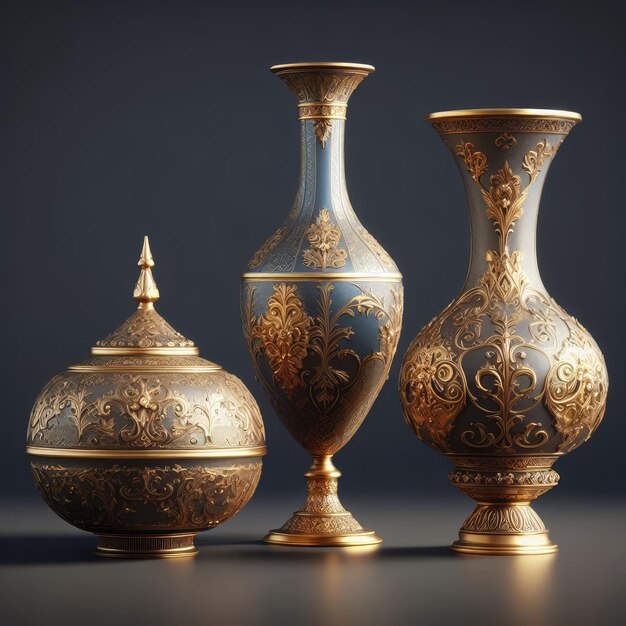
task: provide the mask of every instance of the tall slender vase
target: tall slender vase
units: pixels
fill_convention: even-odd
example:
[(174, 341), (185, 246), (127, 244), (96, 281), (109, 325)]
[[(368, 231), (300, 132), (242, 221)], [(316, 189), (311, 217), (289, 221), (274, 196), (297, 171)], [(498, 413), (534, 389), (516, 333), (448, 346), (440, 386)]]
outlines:
[(427, 445), (449, 456), (455, 465), (449, 481), (476, 501), (478, 506), (466, 520), (453, 550), (476, 554), (546, 554), (557, 550), (530, 502), (556, 485), (559, 475), (550, 468), (558, 458), (589, 439), (604, 415), (608, 381), (603, 355), (589, 333), (548, 295), (538, 272), (535, 245), (537, 215), (542, 187), (550, 164), (566, 135), (581, 118), (573, 112), (519, 109), (490, 109), (430, 114), (429, 120), (452, 152), (463, 178), (470, 207), (471, 235), (471, 257), (466, 282), (459, 296), (421, 331), (408, 349), (401, 369), (400, 391), (405, 417), (411, 428)]
[(400, 333), (402, 312), (402, 278), (393, 260), (359, 222), (348, 198), (344, 172), (344, 130), (348, 98), (374, 67), (348, 63), (301, 63), (272, 67), (272, 71), (284, 81), (297, 98), (301, 133), (301, 170), (295, 202), (284, 223), (253, 256), (243, 277), (241, 300), (243, 328), (256, 374), (289, 432), (314, 458), (308, 473), (308, 492), (304, 505), (280, 529), (269, 532), (266, 542), (293, 545), (366, 545), (382, 541), (373, 531), (366, 530), (341, 504), (336, 493), (339, 474), (331, 459), (351, 438), (362, 423), (387, 378)]

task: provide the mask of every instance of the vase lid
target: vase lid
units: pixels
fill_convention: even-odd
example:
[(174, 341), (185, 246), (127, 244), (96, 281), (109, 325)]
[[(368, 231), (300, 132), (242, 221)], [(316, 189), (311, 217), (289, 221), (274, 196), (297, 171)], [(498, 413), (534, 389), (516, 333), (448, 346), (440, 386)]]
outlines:
[(139, 302), (138, 308), (126, 321), (106, 337), (98, 341), (92, 349), (92, 355), (198, 355), (199, 351), (193, 342), (174, 329), (155, 309), (154, 303), (161, 297), (151, 270), (155, 264), (150, 248), (148, 237), (146, 235), (138, 264), (141, 269), (132, 297)]

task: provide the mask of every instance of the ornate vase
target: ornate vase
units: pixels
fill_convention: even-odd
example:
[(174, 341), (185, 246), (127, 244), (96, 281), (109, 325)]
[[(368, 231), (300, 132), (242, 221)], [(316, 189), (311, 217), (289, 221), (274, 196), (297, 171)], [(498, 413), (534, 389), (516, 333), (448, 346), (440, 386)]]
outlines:
[(342, 506), (337, 495), (337, 472), (331, 458), (347, 443), (360, 426), (386, 380), (399, 337), (402, 313), (402, 278), (393, 260), (359, 222), (348, 198), (344, 170), (344, 130), (348, 98), (374, 67), (348, 63), (297, 63), (270, 68), (288, 85), (298, 101), (301, 139), (301, 169), (295, 203), (283, 224), (253, 256), (243, 277), (241, 298), (243, 329), (257, 377), (289, 432), (314, 458), (308, 473), (308, 492), (304, 505), (280, 529), (269, 532), (264, 541), (277, 544), (338, 546), (375, 544), (382, 540), (372, 531), (366, 530)]
[(427, 445), (451, 457), (455, 467), (449, 481), (476, 501), (476, 508), (465, 521), (453, 549), (459, 552), (479, 554), (546, 554), (558, 549), (529, 503), (556, 485), (559, 477), (551, 467), (558, 458), (586, 441), (600, 423), (605, 409), (608, 381), (603, 355), (589, 333), (548, 295), (539, 275), (535, 246), (537, 215), (542, 187), (550, 164), (566, 135), (581, 119), (577, 113), (521, 109), (488, 109), (434, 113), (427, 117), (451, 151), (462, 174), (470, 207), (471, 257), (466, 281), (460, 295), (419, 333), (404, 357), (399, 384), (404, 413), (409, 426)]
[(53, 378), (39, 394), (31, 414), (27, 436), (27, 450), (33, 457), (31, 464), (35, 482), (47, 504), (68, 523), (98, 535), (97, 555), (112, 557), (182, 557), (196, 554), (194, 536), (227, 520), (245, 505), (257, 487), (266, 450), (263, 423), (257, 404), (243, 383), (218, 365), (199, 357), (195, 344), (174, 330), (156, 311), (153, 304), (160, 296), (151, 272), (154, 263), (146, 237), (139, 264), (142, 270), (133, 295), (140, 306), (126, 322), (92, 349), (92, 357)]

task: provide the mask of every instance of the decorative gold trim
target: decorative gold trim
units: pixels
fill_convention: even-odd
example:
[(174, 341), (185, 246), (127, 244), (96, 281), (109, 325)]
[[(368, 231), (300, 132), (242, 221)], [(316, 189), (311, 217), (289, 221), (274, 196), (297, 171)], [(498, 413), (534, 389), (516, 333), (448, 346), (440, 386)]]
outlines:
[(91, 349), (91, 355), (160, 355), (164, 356), (179, 355), (195, 356), (199, 355), (199, 349), (196, 347), (170, 347), (148, 348), (113, 347), (104, 347), (96, 346)]
[(260, 446), (241, 448), (215, 449), (149, 449), (145, 450), (80, 449), (48, 448), (36, 446), (27, 446), (26, 451), (29, 455), (47, 457), (78, 458), (132, 459), (143, 459), (147, 460), (160, 459), (211, 458), (226, 459), (230, 458), (259, 457), (267, 454), (267, 446)]
[(347, 103), (323, 103), (317, 102), (313, 103), (305, 102), (298, 104), (299, 116), (299, 120), (330, 120), (334, 119), (343, 120), (347, 119)]
[(402, 281), (402, 274), (398, 272), (386, 274), (372, 274), (356, 272), (345, 272), (341, 273), (325, 272), (301, 272), (271, 273), (261, 272), (259, 273), (243, 273), (241, 277), (242, 281), (279, 281), (283, 282), (288, 281), (317, 281), (322, 280), (345, 281), (380, 282), (397, 282)]
[(125, 366), (121, 365), (117, 366), (106, 365), (102, 366), (88, 365), (74, 365), (69, 367), (67, 371), (76, 372), (97, 372), (101, 373), (116, 372), (158, 373), (200, 373), (220, 371), (224, 369), (220, 366), (186, 366), (182, 365), (176, 366), (149, 366), (138, 364)]
[(478, 109), (466, 109), (434, 112), (427, 115), (425, 119), (428, 121), (435, 120), (444, 120), (449, 119), (487, 117), (530, 117), (572, 120), (578, 123), (582, 121), (582, 115), (576, 112), (563, 110), (540, 109), (526, 108), (480, 108)]
[(95, 554), (102, 557), (115, 558), (172, 558), (191, 557), (197, 555), (198, 551), (194, 545), (194, 539), (198, 532), (192, 533), (150, 534), (111, 534), (97, 533), (98, 543)]
[(373, 531), (367, 531), (358, 533), (338, 535), (308, 534), (294, 534), (282, 532), (279, 530), (272, 530), (262, 539), (266, 543), (275, 545), (294, 546), (325, 547), (375, 546), (383, 542), (382, 538)]
[(375, 72), (375, 67), (371, 65), (367, 64), (344, 62), (296, 62), (298, 63), (279, 64), (270, 67), (270, 71), (277, 75), (286, 73), (306, 71), (331, 71), (344, 70), (363, 73), (365, 75)]

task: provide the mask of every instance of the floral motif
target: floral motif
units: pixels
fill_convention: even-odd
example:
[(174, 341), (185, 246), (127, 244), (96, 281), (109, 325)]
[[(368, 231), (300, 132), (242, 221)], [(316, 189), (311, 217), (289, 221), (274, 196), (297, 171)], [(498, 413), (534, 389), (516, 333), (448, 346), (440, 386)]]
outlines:
[(532, 183), (535, 180), (541, 169), (546, 158), (553, 157), (556, 153), (557, 148), (550, 145), (548, 141), (545, 139), (542, 141), (538, 142), (534, 150), (527, 152), (524, 158), (522, 166), (529, 176)]
[(480, 189), (487, 208), (487, 215), (493, 222), (500, 237), (500, 249), (503, 253), (507, 247), (508, 236), (512, 232), (516, 222), (523, 215), (523, 209), (528, 190), (520, 191), (520, 177), (513, 173), (506, 160), (503, 167), (495, 174), (490, 177), (490, 189)]
[(264, 445), (264, 431), (261, 416), (253, 398), (238, 378), (222, 370), (204, 374), (166, 373), (155, 374), (66, 372), (56, 377), (46, 386), (35, 403), (29, 425), (28, 444), (34, 446), (79, 448), (162, 448), (173, 449), (207, 447), (207, 448)]
[(337, 268), (341, 267), (346, 264), (347, 252), (343, 249), (337, 248), (341, 236), (341, 232), (335, 222), (333, 222), (327, 209), (322, 208), (317, 218), (314, 223), (310, 224), (305, 233), (312, 248), (303, 251), (303, 262), (305, 266), (316, 269)]
[(322, 148), (325, 148), (326, 142), (329, 138), (332, 131), (333, 119), (315, 119), (313, 123), (316, 136), (320, 142)]
[(229, 518), (245, 505), (252, 495), (260, 477), (262, 465), (260, 461), (235, 462), (224, 466), (183, 466), (179, 464), (156, 466), (114, 464), (110, 466), (67, 467), (33, 460), (31, 464), (36, 484), (49, 506), (60, 516), (75, 526), (96, 532), (103, 529), (144, 530), (208, 529)]
[(310, 339), (309, 338), (312, 321), (303, 311), (303, 302), (297, 294), (296, 284), (279, 283), (273, 286), (273, 294), (268, 301), (268, 309), (266, 314), (258, 318), (252, 327), (249, 339), (261, 341), (257, 346), (256, 351), (263, 349), (266, 354), (275, 379), (282, 389), (290, 393), (302, 384), (300, 376), (304, 358), (306, 357)]
[(488, 167), (488, 163), (486, 155), (483, 152), (475, 150), (475, 145), (470, 142), (463, 142), (462, 139), (460, 144), (456, 146), (455, 150), (457, 155), (462, 157), (473, 180), (477, 182)]
[[(472, 179), (479, 184), (487, 215), (499, 236), (499, 249), (486, 251), (486, 269), (474, 287), (467, 290), (420, 333), (408, 350), (401, 372), (400, 389), (406, 418), (410, 426), (432, 446), (446, 452), (453, 451), (450, 433), (465, 407), (480, 411), (478, 415), (464, 413), (464, 429), (456, 435), (467, 448), (510, 453), (527, 449), (536, 450), (548, 443), (554, 428), (558, 436), (555, 447), (558, 451), (569, 451), (590, 436), (603, 417), (608, 384), (602, 355), (588, 333), (544, 293), (532, 287), (522, 268), (522, 252), (508, 250), (508, 240), (523, 212), (529, 186), (534, 182), (546, 158), (554, 155), (555, 151), (545, 139), (523, 156), (523, 167), (529, 178), (528, 186), (522, 190), (520, 176), (515, 175), (507, 162), (489, 179), (490, 186), (485, 188), (479, 178), (489, 165), (472, 143), (462, 141), (454, 150), (465, 162)], [(554, 421), (546, 425), (539, 419), (542, 405)]]

